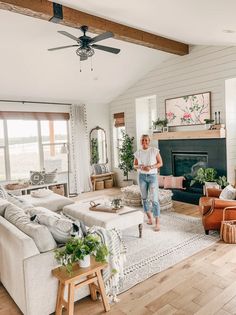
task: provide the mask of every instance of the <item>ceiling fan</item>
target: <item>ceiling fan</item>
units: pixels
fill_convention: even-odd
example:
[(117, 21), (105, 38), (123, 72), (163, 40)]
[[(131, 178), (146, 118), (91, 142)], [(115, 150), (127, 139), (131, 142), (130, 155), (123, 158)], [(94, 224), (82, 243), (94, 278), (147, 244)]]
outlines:
[(77, 43), (78, 44), (71, 45), (52, 48), (48, 49), (48, 51), (53, 51), (67, 48), (72, 47), (78, 47), (77, 51), (76, 49), (76, 54), (80, 57), (80, 61), (83, 61), (88, 59), (88, 57), (92, 57), (95, 53), (94, 49), (105, 51), (110, 53), (117, 54), (120, 52), (120, 49), (115, 48), (101, 45), (94, 44), (100, 41), (109, 38), (113, 37), (115, 35), (111, 32), (106, 32), (96, 36), (92, 38), (86, 35), (86, 33), (88, 30), (88, 26), (84, 25), (80, 27), (80, 29), (83, 33), (83, 35), (79, 37), (78, 38), (71, 34), (65, 31), (59, 31), (57, 32), (72, 39), (76, 41)]

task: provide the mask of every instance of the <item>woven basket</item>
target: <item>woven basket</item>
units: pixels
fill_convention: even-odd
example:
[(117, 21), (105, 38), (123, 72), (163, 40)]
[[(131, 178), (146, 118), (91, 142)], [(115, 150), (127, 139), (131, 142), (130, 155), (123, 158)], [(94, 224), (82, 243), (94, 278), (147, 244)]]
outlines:
[(96, 185), (95, 186), (96, 190), (100, 190), (104, 189), (104, 181), (96, 181)]
[(105, 183), (105, 188), (112, 188), (113, 186), (113, 180), (112, 179), (108, 179), (104, 181)]
[(232, 244), (236, 244), (236, 220), (230, 220), (226, 221), (225, 218), (225, 213), (227, 209), (226, 207), (223, 211), (223, 219), (221, 223), (220, 236), (221, 239), (226, 243)]

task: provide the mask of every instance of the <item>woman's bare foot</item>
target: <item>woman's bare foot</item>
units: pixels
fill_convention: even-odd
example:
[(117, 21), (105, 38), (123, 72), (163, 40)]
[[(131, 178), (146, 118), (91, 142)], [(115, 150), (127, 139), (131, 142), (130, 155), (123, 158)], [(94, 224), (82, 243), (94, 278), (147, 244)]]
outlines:
[(147, 224), (150, 225), (152, 225), (152, 216), (150, 212), (149, 211), (145, 214), (147, 214), (148, 220)]
[(157, 227), (157, 224), (154, 228), (154, 231), (158, 232), (159, 230), (160, 232), (160, 226), (158, 225)]
[(155, 220), (155, 224), (154, 231), (160, 231), (160, 222), (159, 217), (156, 217)]

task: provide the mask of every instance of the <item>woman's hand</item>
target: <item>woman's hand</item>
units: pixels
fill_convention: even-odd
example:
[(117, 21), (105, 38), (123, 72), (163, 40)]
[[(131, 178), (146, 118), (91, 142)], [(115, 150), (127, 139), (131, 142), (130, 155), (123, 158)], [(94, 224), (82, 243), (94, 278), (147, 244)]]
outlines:
[(149, 172), (151, 169), (151, 167), (149, 166), (142, 166), (141, 170), (143, 170)]

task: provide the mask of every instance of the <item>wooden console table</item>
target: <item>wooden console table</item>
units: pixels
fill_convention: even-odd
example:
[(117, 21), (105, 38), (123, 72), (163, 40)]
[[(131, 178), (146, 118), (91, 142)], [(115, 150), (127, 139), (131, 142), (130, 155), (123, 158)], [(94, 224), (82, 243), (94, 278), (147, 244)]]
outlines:
[(96, 181), (106, 180), (107, 179), (112, 179), (113, 183), (114, 186), (115, 180), (115, 172), (111, 172), (107, 173), (99, 174), (95, 175), (91, 175), (91, 179), (93, 187), (94, 192), (96, 189)]
[[(107, 263), (96, 262), (94, 258), (92, 258), (90, 267), (86, 268), (80, 268), (76, 262), (73, 266), (72, 272), (69, 274), (65, 267), (59, 267), (52, 270), (52, 273), (59, 281), (57, 298), (56, 309), (56, 315), (62, 315), (62, 310), (65, 306), (68, 315), (74, 315), (74, 295), (75, 289), (79, 288), (85, 285), (89, 285), (92, 300), (96, 300), (98, 291), (101, 295), (103, 304), (106, 312), (110, 311), (110, 306), (105, 292), (105, 288), (103, 280), (101, 273), (101, 270), (107, 267)], [(69, 300), (65, 301), (64, 296), (65, 286), (68, 285), (68, 299)], [(84, 280), (80, 281), (82, 277)]]

